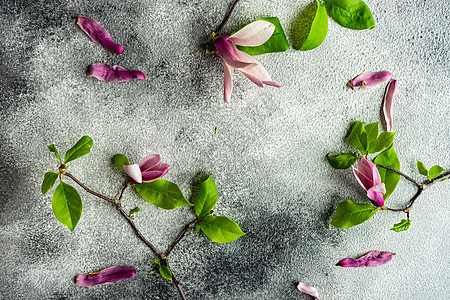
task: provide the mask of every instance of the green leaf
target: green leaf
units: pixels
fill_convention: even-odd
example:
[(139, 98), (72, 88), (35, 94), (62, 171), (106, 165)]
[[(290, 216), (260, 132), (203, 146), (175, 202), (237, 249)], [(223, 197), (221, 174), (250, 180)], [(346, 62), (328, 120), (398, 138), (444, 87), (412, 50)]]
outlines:
[(47, 147), (50, 152), (53, 152), (56, 157), (60, 162), (62, 165), (62, 161), (60, 155), (59, 155), (55, 145), (53, 144), (49, 145)]
[(442, 172), (446, 171), (445, 169), (438, 165), (435, 165), (430, 168), (428, 176), (428, 179), (431, 180), (439, 176)]
[(428, 171), (425, 166), (424, 163), (418, 160), (417, 163), (417, 168), (420, 174), (424, 176), (428, 177)]
[(132, 215), (136, 213), (141, 211), (142, 210), (138, 207), (134, 207), (136, 208), (131, 209), (129, 215)]
[(65, 160), (65, 164), (69, 162), (79, 158), (86, 155), (90, 152), (90, 150), (93, 145), (93, 140), (88, 136), (83, 136), (75, 145), (66, 152), (64, 162)]
[(198, 185), (194, 198), (194, 209), (197, 216), (202, 217), (213, 209), (218, 200), (218, 194), (216, 185), (212, 177), (209, 174), (209, 177)]
[(160, 265), (160, 262), (158, 258), (156, 256), (153, 260), (153, 262), (154, 262), (159, 265)]
[(193, 206), (193, 204), (186, 200), (182, 193), (182, 192), (176, 184), (163, 179), (158, 179), (152, 182), (137, 184), (135, 185), (136, 189), (140, 196), (150, 203), (164, 209), (169, 210), (184, 206)]
[(402, 219), (400, 223), (394, 224), (393, 228), (389, 229), (394, 231), (396, 232), (399, 232), (408, 230), (411, 224), (409, 220), (403, 219)]
[(114, 162), (115, 166), (121, 170), (121, 171), (125, 172), (123, 166), (124, 165), (130, 165), (130, 163), (128, 157), (122, 154), (116, 154), (114, 157)]
[(356, 162), (357, 158), (358, 158), (356, 154), (352, 153), (345, 153), (334, 156), (329, 155), (331, 154), (327, 154), (327, 157), (330, 164), (333, 168), (338, 169), (346, 169), (350, 168), (350, 166)]
[(328, 18), (325, 6), (319, 0), (315, 16), (312, 23), (308, 34), (306, 38), (302, 43), (300, 48), (295, 47), (296, 43), (294, 46), (297, 50), (305, 51), (314, 49), (318, 47), (322, 44), (326, 37), (328, 29)]
[(331, 17), (339, 24), (344, 27), (356, 30), (371, 29), (375, 27), (374, 19), (371, 12), (369, 8), (363, 1), (359, 0), (324, 0), (326, 6)]
[(364, 126), (367, 133), (367, 143), (369, 144), (377, 139), (379, 132), (379, 122), (373, 122), (375, 123), (371, 123)]
[(337, 228), (346, 229), (351, 227), (362, 223), (368, 220), (375, 214), (378, 209), (370, 204), (366, 204), (356, 203), (350, 200), (346, 200), (338, 204), (335, 214), (330, 224), (331, 225)]
[[(400, 179), (400, 175), (392, 171), (379, 167), (377, 168), (380, 174), (381, 180), (385, 184), (386, 192), (383, 197), (385, 201), (392, 193), (395, 189)], [(393, 168), (400, 171), (400, 162), (396, 153), (392, 145), (390, 148), (383, 152), (378, 155), (373, 161), (374, 163)]]
[(159, 270), (159, 271), (162, 276), (163, 277), (168, 280), (172, 281), (172, 275), (171, 271), (168, 267), (164, 265), (160, 265)]
[(46, 172), (44, 176), (44, 179), (41, 187), (41, 191), (44, 195), (50, 190), (51, 190), (54, 185), (59, 173), (53, 172)]
[(223, 216), (208, 216), (200, 220), (199, 225), (204, 233), (209, 238), (214, 242), (219, 243), (226, 243), (231, 242), (245, 234), (239, 227), (235, 222)]
[(367, 133), (363, 122), (359, 121), (358, 121), (354, 123), (352, 130), (347, 138), (348, 143), (361, 152), (361, 154), (366, 155), (367, 153)]
[(82, 203), (81, 198), (76, 189), (69, 185), (63, 182), (60, 182), (53, 195), (52, 202), (52, 206), (55, 216), (59, 221), (65, 225), (72, 231), (73, 231), (81, 217), (82, 211)]
[(395, 136), (395, 132), (381, 132), (379, 136), (374, 140), (372, 142), (368, 142), (368, 154), (380, 152), (392, 145)]
[(289, 44), (286, 37), (279, 20), (277, 17), (271, 17), (267, 18), (261, 18), (257, 19), (267, 21), (275, 25), (275, 30), (271, 37), (263, 44), (259, 46), (253, 47), (235, 45), (238, 49), (250, 55), (258, 55), (267, 53), (278, 52), (286, 52), (289, 48)]

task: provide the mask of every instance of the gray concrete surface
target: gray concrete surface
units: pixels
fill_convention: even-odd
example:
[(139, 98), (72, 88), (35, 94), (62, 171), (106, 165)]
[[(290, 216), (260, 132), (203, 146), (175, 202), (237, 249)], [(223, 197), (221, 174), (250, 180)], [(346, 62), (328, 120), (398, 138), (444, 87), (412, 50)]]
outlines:
[[(177, 291), (169, 282), (161, 279), (150, 259), (154, 258), (112, 206), (79, 190), (84, 202), (84, 211), (78, 227), (72, 233), (54, 218), (51, 208), (51, 195), (41, 196), (40, 187), (44, 172), (55, 168), (56, 162), (45, 146), (54, 142), (62, 152), (87, 133), (95, 140), (91, 155), (69, 164), (71, 172), (92, 189), (113, 197), (118, 194), (124, 179), (110, 161), (115, 153), (126, 153), (134, 162), (149, 153), (160, 153), (171, 168), (166, 178), (179, 184), (188, 197), (191, 192), (191, 184), (201, 172), (211, 172), (220, 192), (216, 212), (234, 219), (248, 234), (235, 242), (224, 245), (215, 244), (199, 233), (191, 233), (174, 253), (172, 267), (183, 284), (188, 299), (311, 299), (295, 289), (295, 282), (300, 280), (317, 287), (323, 299), (445, 299), (449, 296), (448, 220), (450, 184), (446, 182), (427, 190), (412, 211), (413, 224), (408, 232), (396, 233), (389, 230), (403, 215), (380, 213), (367, 223), (348, 230), (328, 229), (327, 224), (338, 202), (347, 199), (367, 201), (351, 172), (332, 170), (324, 157), (329, 151), (349, 151), (344, 139), (350, 123), (356, 120), (378, 121), (384, 86), (353, 92), (346, 88), (346, 81), (361, 72), (389, 69), (398, 81), (395, 106), (396, 147), (403, 171), (419, 179), (415, 164), (418, 158), (428, 166), (438, 163), (450, 169), (449, 90), (449, 5), (445, 0), (366, 0), (375, 17), (376, 29), (369, 31), (353, 31), (340, 27), (330, 19), (328, 36), (320, 48), (307, 52), (291, 51), (257, 57), (282, 88), (259, 88), (235, 72), (233, 97), (229, 106), (222, 99), (223, 70), (220, 60), (203, 52), (210, 43), (209, 34), (218, 27), (232, 1), (158, 1), (152, 0), (46, 1), (6, 0), (0, 12), (1, 104), (0, 299), (178, 299)], [(167, 212), (145, 203), (133, 192), (127, 192), (124, 205), (127, 210), (138, 204), (143, 210), (136, 218), (136, 222), (157, 247), (164, 249), (193, 215), (187, 207)], [(278, 16), (291, 40), (294, 20), (311, 1), (242, 1), (223, 33), (228, 33), (261, 16)], [(93, 271), (113, 265), (133, 265), (138, 270), (135, 278), (90, 289), (75, 286), (73, 280), (77, 274)], [(98, 61), (144, 71), (148, 80), (122, 83), (103, 83), (86, 75), (87, 66)], [(76, 14), (98, 19), (125, 50), (122, 55), (110, 53), (91, 41), (76, 25)], [(396, 258), (390, 264), (370, 269), (340, 269), (334, 263), (345, 257), (355, 257), (373, 249), (396, 252)], [(415, 193), (414, 187), (403, 179), (389, 202), (393, 206), (401, 206)]]

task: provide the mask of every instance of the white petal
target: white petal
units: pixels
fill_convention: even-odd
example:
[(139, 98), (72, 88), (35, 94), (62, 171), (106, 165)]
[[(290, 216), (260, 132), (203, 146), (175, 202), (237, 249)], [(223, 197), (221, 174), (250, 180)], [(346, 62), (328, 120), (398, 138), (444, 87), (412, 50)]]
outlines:
[(383, 183), (376, 185), (372, 187), (369, 189), (370, 191), (379, 192), (383, 194), (387, 193), (386, 192), (385, 184)]
[(142, 174), (140, 168), (138, 164), (135, 164), (131, 165), (123, 165), (123, 167), (126, 173), (134, 180), (138, 183), (142, 183)]
[(259, 46), (265, 43), (272, 35), (275, 29), (275, 25), (267, 21), (262, 20), (258, 20), (249, 24), (231, 36), (229, 39), (233, 44), (244, 46)]

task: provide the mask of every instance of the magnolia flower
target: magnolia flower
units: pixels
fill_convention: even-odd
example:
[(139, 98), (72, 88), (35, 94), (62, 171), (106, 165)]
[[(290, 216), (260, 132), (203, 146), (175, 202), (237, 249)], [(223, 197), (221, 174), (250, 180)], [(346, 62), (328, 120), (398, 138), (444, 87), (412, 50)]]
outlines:
[(127, 278), (131, 278), (135, 276), (136, 272), (134, 268), (129, 266), (113, 266), (100, 271), (79, 275), (74, 282), (78, 285), (86, 287), (92, 287), (96, 285), (107, 283), (115, 283)]
[(231, 96), (233, 84), (232, 85), (233, 69), (236, 69), (258, 86), (262, 87), (266, 85), (281, 87), (279, 83), (273, 81), (268, 73), (262, 65), (252, 56), (237, 49), (235, 45), (248, 46), (259, 46), (265, 43), (272, 35), (275, 29), (275, 25), (269, 22), (262, 20), (258, 20), (246, 26), (232, 35), (223, 35), (216, 38), (214, 42), (216, 50), (214, 54), (222, 59), (224, 68), (224, 100), (229, 104)]
[(165, 175), (168, 171), (169, 165), (161, 162), (160, 156), (156, 154), (152, 154), (147, 156), (140, 160), (138, 164), (127, 165), (123, 165), (124, 170), (130, 177), (130, 181), (133, 183), (151, 182)]
[(375, 250), (369, 252), (365, 255), (357, 259), (350, 258), (346, 258), (338, 262), (336, 266), (347, 267), (373, 267), (382, 265), (391, 261), (397, 253), (386, 252), (382, 252)]
[(372, 72), (364, 73), (360, 74), (353, 79), (348, 81), (347, 85), (354, 91), (354, 87), (362, 86), (363, 87), (371, 87), (390, 79), (392, 75), (389, 71), (382, 71), (378, 72)]
[(374, 206), (379, 207), (383, 207), (384, 203), (383, 194), (386, 193), (385, 184), (381, 182), (381, 178), (377, 168), (375, 164), (363, 157), (359, 162), (357, 169), (351, 166), (354, 174), (357, 180), (363, 188), (367, 191), (367, 195), (370, 200)]
[(303, 293), (310, 295), (310, 296), (314, 297), (315, 300), (319, 300), (319, 297), (318, 290), (312, 286), (309, 285), (301, 282), (299, 282), (297, 286), (298, 289)]
[(383, 112), (386, 124), (386, 130), (390, 132), (394, 131), (393, 130), (393, 97), (396, 87), (396, 80), (392, 79), (391, 79), (386, 88), (384, 98), (383, 108)]

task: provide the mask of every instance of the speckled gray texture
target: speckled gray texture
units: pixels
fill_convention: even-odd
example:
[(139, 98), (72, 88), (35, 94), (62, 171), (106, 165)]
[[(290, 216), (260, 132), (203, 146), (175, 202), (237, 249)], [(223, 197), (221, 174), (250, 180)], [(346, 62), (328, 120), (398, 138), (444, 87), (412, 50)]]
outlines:
[[(95, 141), (90, 155), (70, 164), (70, 171), (92, 189), (113, 197), (117, 196), (124, 179), (110, 161), (115, 153), (125, 153), (135, 162), (148, 153), (159, 153), (171, 167), (166, 179), (177, 182), (188, 197), (191, 192), (192, 183), (201, 173), (210, 172), (216, 180), (220, 198), (215, 211), (238, 222), (247, 235), (230, 244), (215, 244), (199, 233), (190, 233), (175, 251), (172, 266), (190, 299), (310, 299), (295, 289), (295, 282), (300, 280), (317, 287), (323, 299), (445, 299), (449, 296), (448, 222), (450, 183), (442, 183), (425, 192), (412, 212), (413, 224), (409, 232), (397, 233), (388, 230), (404, 216), (391, 213), (379, 213), (366, 224), (347, 230), (328, 229), (327, 224), (338, 202), (347, 199), (367, 201), (350, 171), (332, 170), (325, 159), (326, 152), (350, 150), (343, 140), (352, 120), (378, 121), (384, 86), (352, 92), (345, 85), (346, 81), (361, 72), (389, 69), (398, 82), (395, 104), (396, 149), (404, 172), (420, 179), (414, 164), (418, 158), (428, 166), (438, 163), (450, 169), (450, 118), (449, 7), (445, 0), (366, 0), (375, 15), (376, 27), (370, 31), (353, 31), (340, 27), (330, 19), (328, 36), (321, 47), (312, 51), (265, 55), (258, 58), (282, 88), (259, 88), (235, 72), (232, 102), (228, 106), (222, 99), (223, 71), (220, 60), (203, 52), (210, 44), (209, 34), (220, 24), (232, 1), (158, 1), (154, 0), (44, 1), (6, 0), (0, 12), (1, 108), (0, 297), (6, 299), (178, 299), (177, 289), (158, 275), (151, 254), (113, 207), (79, 189), (84, 205), (83, 215), (75, 232), (70, 232), (54, 218), (51, 208), (51, 193), (41, 196), (40, 187), (44, 172), (55, 167), (56, 161), (44, 146), (55, 142), (62, 153), (86, 133)], [(194, 217), (188, 207), (167, 212), (142, 202), (134, 191), (127, 191), (124, 205), (127, 210), (139, 204), (143, 211), (136, 216), (136, 223), (158, 248), (165, 249), (181, 228)], [(223, 33), (229, 32), (261, 16), (278, 16), (291, 41), (291, 25), (311, 1), (242, 1)], [(73, 280), (77, 274), (94, 271), (112, 265), (133, 265), (137, 270), (137, 277), (118, 283), (88, 289), (75, 286)], [(103, 83), (86, 75), (88, 66), (98, 61), (144, 71), (148, 80), (122, 83)], [(76, 25), (76, 14), (98, 19), (125, 50), (122, 55), (110, 53), (91, 41)], [(387, 265), (370, 269), (342, 269), (335, 266), (336, 261), (348, 256), (354, 257), (373, 249), (396, 252), (396, 258)], [(392, 206), (402, 205), (415, 193), (414, 187), (403, 179), (389, 202)]]

